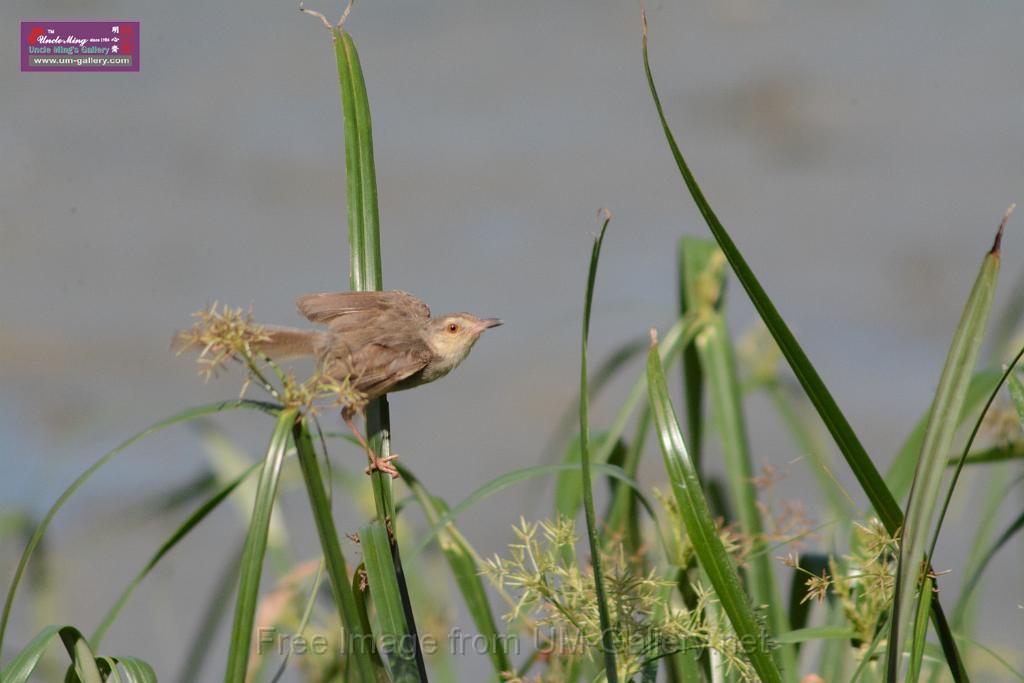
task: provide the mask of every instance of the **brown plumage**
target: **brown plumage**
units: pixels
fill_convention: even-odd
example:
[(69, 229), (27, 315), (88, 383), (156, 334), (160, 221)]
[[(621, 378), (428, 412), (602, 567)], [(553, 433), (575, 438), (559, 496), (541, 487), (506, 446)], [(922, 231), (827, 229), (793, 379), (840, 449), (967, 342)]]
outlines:
[[(484, 330), (502, 324), (497, 318), (482, 319), (467, 313), (454, 313), (432, 318), (428, 307), (416, 297), (401, 291), (351, 292), (306, 294), (297, 299), (298, 310), (309, 320), (326, 326), (326, 330), (306, 330), (284, 327), (262, 326), (261, 331), (270, 338), (255, 344), (257, 349), (276, 359), (312, 356), (330, 374), (340, 380), (347, 379), (354, 388), (371, 400), (392, 392), (411, 388), (434, 381), (446, 375), (462, 362)], [(371, 459), (371, 467), (397, 475), (393, 467), (367, 449)], [(364, 441), (352, 422), (352, 411), (345, 410), (342, 416), (365, 445)]]

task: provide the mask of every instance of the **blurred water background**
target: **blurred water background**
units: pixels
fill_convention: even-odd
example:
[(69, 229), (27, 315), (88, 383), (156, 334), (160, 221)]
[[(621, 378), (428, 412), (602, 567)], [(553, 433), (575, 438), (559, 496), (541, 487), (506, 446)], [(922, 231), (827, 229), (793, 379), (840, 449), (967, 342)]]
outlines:
[[(253, 308), (262, 321), (297, 324), (296, 294), (347, 287), (342, 131), (333, 53), (327, 32), (285, 0), (227, 3), (94, 0), (10, 0), (0, 10), (0, 506), (40, 514), (87, 464), (131, 432), (184, 406), (237, 395), (238, 377), (201, 384), (189, 363), (167, 351), (172, 330), (189, 324), (189, 313), (215, 300)], [(386, 287), (414, 291), (437, 311), (462, 310), (504, 318), (506, 326), (487, 334), (458, 373), (431, 388), (392, 397), (395, 448), (433, 491), (454, 502), (499, 473), (537, 462), (552, 428), (577, 388), (579, 323), (586, 264), (599, 206), (615, 212), (601, 266), (591, 341), (593, 358), (672, 320), (676, 306), (674, 250), (680, 234), (707, 234), (666, 149), (643, 78), (636, 2), (363, 1), (348, 24), (360, 48), (374, 119)], [(705, 191), (883, 470), (930, 398), (961, 308), (1003, 209), (1023, 198), (1024, 4), (1012, 2), (821, 3), (804, 0), (701, 0), (651, 3), (652, 61), (669, 116)], [(138, 447), (86, 487), (58, 519), (52, 538), (56, 618), (88, 629), (177, 521), (140, 514), (147, 501), (206, 470), (195, 431), (180, 427)], [(137, 654), (172, 676), (213, 580), (244, 533), (237, 513), (226, 508), (177, 550), (147, 580), (108, 639), (107, 650)], [(30, 18), (75, 19), (121, 18), (141, 21), (142, 71), (137, 74), (18, 74), (17, 21)], [(1024, 635), (1019, 541), (1004, 549), (983, 586), (983, 640), (1012, 659)], [(755, 458), (786, 473), (776, 497), (805, 499), (809, 474), (766, 404), (753, 402), (749, 417)], [(547, 515), (522, 486), (502, 494), (463, 519), (460, 527), (483, 554), (502, 550), (520, 513)], [(956, 585), (983, 490), (963, 488), (935, 562)], [(1009, 227), (997, 307), (1010, 297), (1024, 251), (1020, 219)], [(244, 415), (221, 421), (255, 456), (270, 434), (267, 421)], [(285, 506), (299, 556), (317, 549), (304, 499)], [(757, 320), (738, 285), (729, 289), (730, 322), (739, 333)], [(609, 420), (638, 366), (594, 405), (596, 426)], [(20, 549), (11, 543), (0, 549), (0, 577), (6, 587)], [(472, 656), (458, 665), (472, 681), (487, 665)], [(12, 642), (20, 645), (32, 635), (22, 612)], [(659, 483), (658, 460), (648, 457), (644, 482)], [(223, 664), (215, 653), (203, 679), (215, 681)], [(358, 464), (359, 453), (339, 447), (335, 455)], [(843, 464), (836, 471), (855, 490)]]

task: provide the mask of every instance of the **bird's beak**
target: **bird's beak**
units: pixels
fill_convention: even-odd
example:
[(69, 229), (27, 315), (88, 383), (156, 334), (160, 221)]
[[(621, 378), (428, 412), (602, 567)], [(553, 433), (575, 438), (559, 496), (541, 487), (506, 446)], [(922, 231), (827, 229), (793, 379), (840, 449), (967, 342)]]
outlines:
[(480, 331), (500, 326), (504, 323), (501, 319), (493, 318), (488, 319), (482, 319), (479, 321)]

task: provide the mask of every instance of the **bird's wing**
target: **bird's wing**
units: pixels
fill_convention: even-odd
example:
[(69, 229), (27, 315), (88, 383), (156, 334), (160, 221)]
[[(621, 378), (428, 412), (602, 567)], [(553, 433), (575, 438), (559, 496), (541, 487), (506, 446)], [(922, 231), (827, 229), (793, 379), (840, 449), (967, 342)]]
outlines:
[(430, 319), (430, 310), (423, 302), (414, 296), (400, 291), (387, 291), (383, 292), (360, 292), (318, 293), (303, 295), (297, 299), (296, 304), (301, 313), (312, 322), (324, 324), (334, 331), (343, 332), (371, 327), (374, 323), (388, 321), (403, 322)]
[(338, 355), (336, 369), (331, 373), (335, 375), (342, 374), (347, 375), (357, 389), (371, 398), (375, 398), (388, 392), (393, 387), (426, 367), (432, 358), (432, 354), (425, 345), (391, 345), (377, 342), (364, 345), (353, 353), (347, 354), (343, 351)]

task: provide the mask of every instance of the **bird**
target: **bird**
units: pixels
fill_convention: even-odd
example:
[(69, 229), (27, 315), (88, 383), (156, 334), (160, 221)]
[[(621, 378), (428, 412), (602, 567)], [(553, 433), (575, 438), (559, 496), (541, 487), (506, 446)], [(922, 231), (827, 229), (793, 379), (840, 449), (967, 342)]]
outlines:
[[(302, 295), (295, 301), (299, 310), (309, 321), (326, 326), (326, 330), (304, 329), (262, 325), (261, 338), (254, 347), (276, 361), (311, 356), (324, 372), (335, 379), (346, 381), (369, 401), (393, 392), (414, 388), (437, 380), (447, 375), (465, 359), (483, 332), (503, 324), (500, 319), (478, 317), (468, 313), (451, 313), (433, 317), (425, 302), (408, 293), (396, 291), (323, 292)], [(379, 470), (397, 478), (397, 469), (390, 463), (397, 455), (380, 458), (370, 447), (352, 420), (357, 410), (345, 406), (341, 416), (367, 452), (370, 462), (367, 472)]]

